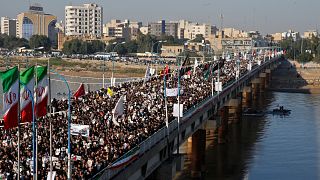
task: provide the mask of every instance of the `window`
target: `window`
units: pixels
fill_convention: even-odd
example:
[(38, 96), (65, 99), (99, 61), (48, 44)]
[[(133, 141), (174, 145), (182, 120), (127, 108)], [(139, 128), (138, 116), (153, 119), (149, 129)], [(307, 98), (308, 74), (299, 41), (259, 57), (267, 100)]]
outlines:
[(22, 37), (29, 40), (33, 34), (33, 23), (29, 18), (25, 17), (23, 18), (22, 31)]

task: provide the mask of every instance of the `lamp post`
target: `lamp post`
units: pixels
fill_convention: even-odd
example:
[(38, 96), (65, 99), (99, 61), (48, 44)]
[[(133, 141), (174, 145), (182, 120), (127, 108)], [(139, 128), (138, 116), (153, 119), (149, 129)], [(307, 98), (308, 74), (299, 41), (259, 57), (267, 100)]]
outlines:
[[(112, 55), (112, 69), (111, 82), (111, 86), (114, 86), (115, 85), (113, 81), (114, 81), (114, 55)], [(114, 47), (112, 52), (115, 52), (116, 47), (122, 44), (125, 44), (125, 42), (121, 42), (121, 43), (114, 42), (113, 44), (116, 46)]]
[(71, 91), (68, 83), (66, 79), (61, 75), (53, 70), (50, 70), (50, 71), (58, 76), (65, 84), (68, 90), (68, 172), (67, 174), (68, 180), (71, 180), (72, 176), (71, 161), (71, 131), (70, 133), (71, 127)]

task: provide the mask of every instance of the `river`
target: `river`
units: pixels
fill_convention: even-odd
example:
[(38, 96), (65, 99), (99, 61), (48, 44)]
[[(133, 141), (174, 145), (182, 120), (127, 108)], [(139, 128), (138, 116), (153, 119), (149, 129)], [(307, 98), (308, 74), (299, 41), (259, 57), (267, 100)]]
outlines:
[[(262, 96), (259, 101), (255, 102), (252, 106), (271, 111), (274, 108), (279, 104), (284, 106), (292, 111), (290, 115), (285, 117), (276, 116), (268, 114), (260, 118), (243, 118), (241, 124), (235, 125), (230, 129), (229, 142), (223, 145), (217, 145), (215, 142), (216, 135), (211, 132), (207, 132), (206, 168), (205, 179), (219, 179), (223, 180), (236, 179), (267, 179), (278, 180), (288, 179), (293, 180), (310, 179), (319, 179), (320, 155), (319, 151), (320, 139), (320, 99), (319, 95), (305, 94), (281, 93), (269, 92)], [(190, 174), (191, 170), (190, 166), (191, 160), (191, 142), (186, 142), (183, 148), (186, 155), (185, 168), (183, 172), (178, 174), (176, 178), (182, 180), (191, 179)]]

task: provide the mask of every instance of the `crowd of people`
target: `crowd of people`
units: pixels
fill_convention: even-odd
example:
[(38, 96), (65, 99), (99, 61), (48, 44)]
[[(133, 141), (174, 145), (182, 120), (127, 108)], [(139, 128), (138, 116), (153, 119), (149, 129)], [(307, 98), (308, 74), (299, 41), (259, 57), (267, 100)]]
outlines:
[[(180, 102), (183, 106), (184, 111), (196, 105), (204, 99), (211, 95), (212, 89), (212, 82), (217, 81), (218, 73), (217, 64), (222, 62), (219, 75), (220, 81), (225, 84), (236, 79), (236, 72), (238, 68), (240, 75), (246, 73), (249, 61), (242, 59), (237, 67), (235, 60), (223, 60), (201, 64), (193, 70), (193, 64), (189, 64), (190, 68), (183, 75), (181, 70), (171, 70), (170, 74), (166, 75), (166, 83), (163, 76), (152, 77), (147, 81), (124, 83), (110, 88), (113, 92), (111, 96), (107, 89), (101, 89), (97, 91), (90, 91), (78, 99), (73, 99), (71, 107), (71, 119), (73, 124), (89, 125), (90, 131), (88, 138), (80, 135), (71, 137), (72, 171), (72, 179), (89, 179), (104, 168), (109, 166), (120, 157), (166, 125), (165, 101), (164, 92), (164, 85), (165, 83), (167, 88), (177, 88), (178, 78), (181, 77), (181, 87), (184, 91), (180, 98)], [(56, 179), (67, 179), (68, 165), (67, 146), (68, 142), (67, 123), (67, 119), (64, 113), (56, 113), (53, 115), (38, 119), (38, 179), (45, 179), (50, 169), (49, 156), (50, 158), (50, 130), (50, 122), (52, 122), (53, 162), (53, 171), (56, 171)], [(17, 146), (17, 129), (0, 131), (0, 178), (9, 179), (16, 179), (18, 170), (17, 161), (18, 157)], [(32, 179), (32, 124), (21, 125), (20, 132), (20, 175), (24, 180)], [(116, 105), (118, 100), (123, 96), (124, 98), (124, 114), (113, 120), (113, 116), (112, 111)], [(52, 105), (56, 112), (67, 110), (68, 104), (68, 100), (60, 100), (52, 99)], [(168, 101), (169, 122), (173, 120), (173, 106), (177, 101), (177, 97), (167, 97)], [(206, 71), (210, 71), (210, 77), (205, 77)], [(252, 67), (257, 64), (253, 60)]]

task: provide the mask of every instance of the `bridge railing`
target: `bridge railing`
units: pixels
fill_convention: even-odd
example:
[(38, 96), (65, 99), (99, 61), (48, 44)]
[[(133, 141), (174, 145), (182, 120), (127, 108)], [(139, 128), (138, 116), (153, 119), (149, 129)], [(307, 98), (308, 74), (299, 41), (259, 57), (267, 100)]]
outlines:
[[(154, 146), (159, 142), (165, 138), (166, 138), (167, 128), (165, 125), (163, 128), (162, 128), (152, 135), (138, 145), (139, 149), (139, 156), (141, 156), (151, 149)], [(125, 169), (129, 164), (126, 165), (120, 168), (114, 169), (110, 169), (110, 167), (107, 167), (102, 170), (90, 179), (110, 179)], [(223, 90), (229, 89), (231, 87), (236, 83), (239, 81), (242, 81), (245, 77), (253, 75), (255, 73), (264, 67), (264, 65), (269, 61), (267, 61), (262, 63), (262, 64), (251, 71), (248, 71), (241, 76), (238, 80), (233, 80), (223, 85)], [(217, 92), (215, 92), (213, 96), (209, 95), (209, 96), (198, 103), (194, 106), (190, 108), (184, 113), (184, 117), (187, 117), (192, 115), (195, 109), (196, 109), (207, 103), (217, 97)], [(174, 130), (178, 129), (178, 122), (176, 117), (175, 119), (170, 122), (168, 126), (170, 135)], [(132, 154), (133, 149), (132, 149), (119, 158), (127, 157), (130, 154)]]

